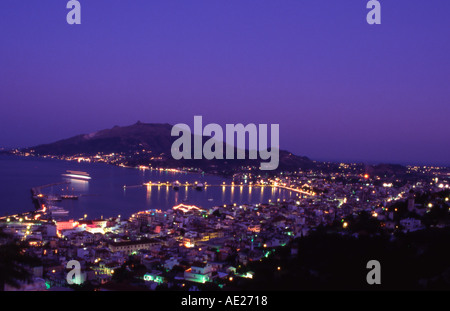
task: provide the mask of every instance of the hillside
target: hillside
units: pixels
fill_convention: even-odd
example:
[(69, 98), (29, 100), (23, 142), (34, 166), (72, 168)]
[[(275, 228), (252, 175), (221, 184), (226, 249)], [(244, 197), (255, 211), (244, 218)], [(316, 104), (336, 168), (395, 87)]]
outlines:
[[(204, 159), (200, 160), (174, 160), (171, 155), (171, 148), (173, 141), (179, 137), (171, 137), (172, 124), (151, 124), (138, 122), (129, 126), (114, 126), (113, 128), (101, 130), (93, 133), (79, 135), (51, 143), (31, 147), (23, 150), (30, 151), (37, 155), (46, 155), (65, 156), (82, 155), (91, 156), (99, 153), (108, 154), (114, 153), (128, 156), (125, 164), (132, 165), (146, 165), (150, 164), (161, 167), (196, 167), (208, 171), (216, 171), (220, 172), (238, 169), (243, 166), (259, 166), (262, 159), (250, 160), (247, 159), (243, 160), (208, 160)], [(310, 169), (316, 167), (315, 163), (308, 158), (294, 155), (289, 152), (280, 150), (280, 159), (279, 170), (287, 170)], [(204, 137), (203, 139), (204, 143), (210, 137)]]

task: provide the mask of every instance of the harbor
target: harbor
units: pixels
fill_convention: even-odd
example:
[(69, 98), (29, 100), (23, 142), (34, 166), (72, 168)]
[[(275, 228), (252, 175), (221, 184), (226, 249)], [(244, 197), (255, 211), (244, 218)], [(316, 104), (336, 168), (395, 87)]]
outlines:
[[(48, 195), (43, 193), (43, 189), (50, 188), (50, 187), (66, 185), (71, 183), (67, 181), (63, 181), (65, 182), (61, 182), (49, 184), (32, 188), (31, 190), (33, 202), (35, 203), (36, 209), (36, 214), (41, 217), (66, 216), (70, 213), (61, 207), (59, 207), (54, 205), (54, 202), (58, 202), (64, 199), (69, 198), (65, 195)], [(74, 198), (78, 198), (78, 196), (73, 196)]]
[[(274, 187), (267, 184), (245, 184), (218, 176), (196, 174), (192, 173), (188, 174), (172, 171), (148, 170), (131, 169), (97, 163), (77, 163), (50, 159), (26, 158), (4, 158), (3, 165), (5, 174), (1, 176), (4, 193), (0, 207), (3, 215), (13, 215), (30, 212), (49, 218), (54, 218), (48, 211), (42, 214), (42, 206), (57, 206), (69, 211), (68, 217), (76, 219), (82, 218), (86, 215), (96, 218), (117, 216), (128, 217), (135, 212), (155, 208), (166, 210), (183, 202), (206, 208), (234, 203), (241, 204), (255, 204), (261, 202), (274, 202), (298, 198), (297, 193), (278, 187)], [(68, 170), (89, 173), (90, 180), (63, 176)], [(16, 187), (17, 183), (23, 186)], [(197, 190), (194, 185), (199, 186)]]

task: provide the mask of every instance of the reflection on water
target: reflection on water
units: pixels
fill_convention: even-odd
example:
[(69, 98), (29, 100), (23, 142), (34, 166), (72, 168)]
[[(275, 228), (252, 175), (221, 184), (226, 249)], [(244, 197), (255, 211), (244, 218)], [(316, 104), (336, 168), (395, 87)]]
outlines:
[(84, 193), (89, 191), (89, 181), (87, 180), (83, 180), (71, 178), (62, 178), (66, 181), (70, 183), (69, 186), (67, 190)]
[(179, 194), (177, 190), (175, 193), (175, 205), (178, 205), (179, 203)]
[[(69, 183), (47, 188), (44, 193), (55, 195), (67, 194), (79, 195), (79, 200), (63, 200), (57, 204), (70, 212), (69, 217), (77, 219), (87, 214), (89, 218), (100, 217), (110, 217), (120, 215), (127, 217), (138, 211), (153, 209), (160, 209), (165, 210), (181, 203), (192, 204), (205, 209), (226, 204), (266, 203), (271, 201), (296, 199), (296, 195), (287, 190), (264, 187), (242, 185), (229, 186), (232, 181), (216, 176), (123, 168), (102, 164), (80, 163), (34, 158), (0, 157), (0, 210), (2, 215), (11, 214), (34, 209), (30, 196), (30, 188), (39, 186), (69, 181)], [(93, 178), (91, 180), (67, 179), (61, 175), (68, 170), (85, 171)], [(143, 184), (149, 182), (171, 183), (177, 180), (182, 184), (177, 192), (170, 186), (144, 186)], [(185, 183), (192, 184), (197, 181), (208, 185), (200, 192)]]
[[(296, 198), (296, 194), (284, 189), (271, 188), (271, 191), (265, 191), (265, 187), (235, 186), (226, 186), (220, 185), (216, 186), (208, 186), (203, 190), (197, 190), (190, 187), (181, 187), (177, 191), (168, 186), (145, 186), (147, 209), (160, 208), (170, 208), (181, 203), (186, 203), (193, 204), (206, 209), (216, 206), (227, 204), (241, 204), (262, 203), (288, 201)], [(132, 189), (136, 192), (135, 195), (138, 195), (139, 189)]]
[(152, 187), (149, 185), (147, 185), (147, 192), (146, 192), (147, 194), (146, 199), (148, 200), (146, 200), (149, 205), (151, 201)]

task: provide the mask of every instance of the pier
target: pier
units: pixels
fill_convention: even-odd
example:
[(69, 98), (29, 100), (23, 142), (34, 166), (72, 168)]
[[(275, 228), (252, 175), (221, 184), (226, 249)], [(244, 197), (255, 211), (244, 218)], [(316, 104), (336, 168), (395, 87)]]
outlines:
[[(201, 188), (214, 187), (239, 187), (258, 188), (256, 187), (263, 188), (267, 187), (272, 188), (278, 188), (310, 196), (314, 196), (316, 194), (309, 192), (297, 188), (276, 184), (245, 184), (231, 183), (213, 184), (209, 184), (205, 182)], [(173, 187), (173, 182), (150, 182), (142, 184), (143, 186), (150, 187)], [(185, 183), (181, 183), (176, 187), (179, 188), (186, 187), (190, 187), (194, 188), (198, 187), (198, 182), (192, 183), (187, 182)], [(142, 185), (137, 185), (127, 186), (125, 184), (124, 189), (131, 188), (140, 187)]]
[[(55, 201), (62, 200), (62, 198), (60, 197), (50, 197), (42, 193), (42, 189), (48, 188), (49, 187), (70, 184), (70, 182), (64, 181), (66, 182), (61, 182), (44, 185), (43, 186), (33, 187), (31, 190), (33, 202), (35, 203), (36, 208), (36, 212), (40, 213), (38, 212), (46, 213), (48, 208), (51, 204), (49, 204), (49, 201)], [(72, 199), (72, 197), (69, 198)]]
[(45, 196), (42, 194), (42, 189), (54, 186), (57, 186), (65, 184), (70, 184), (70, 182), (66, 182), (68, 181), (64, 182), (61, 182), (44, 185), (43, 186), (33, 187), (31, 190), (33, 197), (41, 197)]
[(36, 187), (31, 188), (32, 199), (35, 205), (36, 210), (34, 211), (25, 212), (11, 215), (3, 216), (0, 217), (0, 221), (9, 221), (9, 219), (13, 219), (22, 221), (30, 221), (39, 219), (43, 219), (40, 217), (45, 214), (49, 199), (48, 196), (42, 193), (42, 190), (49, 187), (62, 185), (65, 184), (70, 184), (70, 182), (57, 182), (59, 183), (54, 183)]

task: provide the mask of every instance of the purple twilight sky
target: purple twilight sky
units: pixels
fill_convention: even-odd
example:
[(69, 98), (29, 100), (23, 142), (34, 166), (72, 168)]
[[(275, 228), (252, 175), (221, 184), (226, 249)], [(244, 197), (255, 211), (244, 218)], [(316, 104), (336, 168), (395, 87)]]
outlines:
[(31, 146), (119, 125), (130, 125), (138, 120), (148, 123), (185, 123), (193, 125), (193, 115), (202, 115), (204, 123), (279, 123), (281, 148), (318, 160), (357, 160), (375, 162), (450, 164), (450, 0), (382, 0), (382, 25), (368, 25), (366, 21), (366, 0), (141, 0), (81, 0), (81, 25), (66, 24), (67, 0), (1, 0), (0, 5), (0, 147)]

